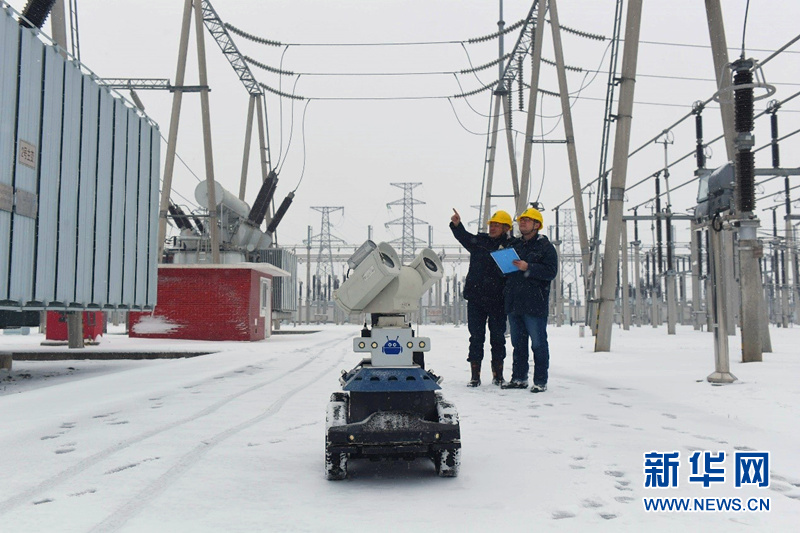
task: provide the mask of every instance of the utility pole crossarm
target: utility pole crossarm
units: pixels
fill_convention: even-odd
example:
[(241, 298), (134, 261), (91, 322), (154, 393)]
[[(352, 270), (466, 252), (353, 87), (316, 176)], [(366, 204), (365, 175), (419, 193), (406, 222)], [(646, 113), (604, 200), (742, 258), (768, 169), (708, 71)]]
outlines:
[(246, 62), (233, 41), (225, 26), (208, 0), (201, 0), (202, 16), (204, 24), (221, 49), (227, 59), (250, 95), (261, 95), (262, 92), (259, 85)]
[(153, 78), (104, 78), (98, 80), (98, 83), (106, 87), (114, 89), (158, 90), (169, 90), (172, 88), (169, 79)]

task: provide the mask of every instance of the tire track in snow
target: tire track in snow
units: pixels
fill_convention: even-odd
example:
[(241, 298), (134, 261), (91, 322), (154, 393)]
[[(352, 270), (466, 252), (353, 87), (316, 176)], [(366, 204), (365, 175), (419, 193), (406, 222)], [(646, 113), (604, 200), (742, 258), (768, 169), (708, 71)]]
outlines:
[(210, 451), (216, 446), (236, 434), (257, 424), (279, 412), (286, 402), (299, 392), (307, 388), (340, 366), (345, 357), (351, 353), (345, 352), (342, 357), (319, 373), (300, 385), (285, 393), (260, 414), (219, 433), (210, 439), (205, 439), (192, 450), (183, 456), (176, 464), (134, 496), (125, 504), (100, 523), (90, 530), (90, 533), (100, 533), (116, 531), (137, 515), (154, 499), (162, 494), (178, 479), (196, 464)]
[[(292, 353), (305, 353), (311, 355), (307, 359), (293, 368), (282, 373), (264, 382), (239, 391), (203, 409), (192, 415), (171, 423), (164, 425), (118, 443), (98, 452), (34, 486), (0, 502), (0, 516), (20, 505), (31, 502), (40, 493), (50, 490), (87, 470), (101, 461), (121, 451), (150, 438), (201, 418), (210, 415), (236, 399), (280, 380), (304, 368), (319, 358), (325, 349), (334, 348), (352, 338), (352, 332), (348, 331), (347, 337), (339, 340), (327, 339), (311, 346), (297, 349)], [(341, 364), (342, 358), (334, 366)], [(331, 371), (329, 366), (325, 372)]]

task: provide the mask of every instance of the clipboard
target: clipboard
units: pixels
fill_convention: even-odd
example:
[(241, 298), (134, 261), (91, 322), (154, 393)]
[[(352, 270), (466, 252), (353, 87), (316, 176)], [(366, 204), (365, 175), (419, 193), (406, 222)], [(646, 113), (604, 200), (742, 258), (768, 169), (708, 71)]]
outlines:
[(517, 266), (513, 265), (512, 261), (520, 259), (514, 248), (506, 248), (504, 249), (500, 249), (490, 253), (491, 256), (503, 273), (506, 274), (520, 270)]

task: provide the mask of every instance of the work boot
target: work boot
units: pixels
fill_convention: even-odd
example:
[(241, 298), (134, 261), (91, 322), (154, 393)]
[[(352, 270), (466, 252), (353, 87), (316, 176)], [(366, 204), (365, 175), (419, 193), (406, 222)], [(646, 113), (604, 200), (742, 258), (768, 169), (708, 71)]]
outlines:
[(466, 386), (470, 387), (477, 387), (481, 385), (480, 377), (481, 365), (481, 361), (470, 361), (471, 371), (471, 379)]
[(528, 388), (528, 381), (524, 380), (513, 379), (509, 381), (502, 384), (501, 387), (503, 389), (524, 389)]
[(491, 365), (492, 367), (492, 373), (493, 377), (492, 382), (493, 385), (502, 386), (505, 381), (503, 377), (503, 370), (504, 364), (502, 360), (498, 361), (492, 361)]

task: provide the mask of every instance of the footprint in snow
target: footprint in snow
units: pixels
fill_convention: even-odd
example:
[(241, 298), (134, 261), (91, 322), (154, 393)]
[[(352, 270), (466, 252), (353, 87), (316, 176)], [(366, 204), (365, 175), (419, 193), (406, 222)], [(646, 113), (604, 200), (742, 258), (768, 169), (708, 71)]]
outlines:
[(668, 413), (662, 413), (662, 416), (672, 419), (676, 419), (678, 418), (676, 415)]
[(617, 516), (617, 515), (610, 513), (599, 513), (599, 516), (604, 519), (607, 520), (615, 519)]
[(581, 506), (587, 508), (599, 508), (604, 506), (605, 505), (601, 502), (596, 500), (590, 499), (586, 499), (581, 502)]
[(83, 491), (71, 494), (68, 495), (71, 497), (78, 497), (89, 494), (93, 494), (97, 492), (97, 489), (91, 488), (93, 489), (88, 489)]
[(778, 482), (772, 482), (768, 488), (773, 491), (781, 493), (785, 493), (791, 491), (792, 487), (788, 485)]
[(625, 496), (618, 496), (614, 498), (617, 502), (625, 504), (633, 502), (636, 498)]
[(556, 511), (552, 513), (552, 519), (557, 520), (569, 518), (572, 518), (576, 516), (574, 513), (567, 511)]

